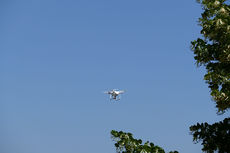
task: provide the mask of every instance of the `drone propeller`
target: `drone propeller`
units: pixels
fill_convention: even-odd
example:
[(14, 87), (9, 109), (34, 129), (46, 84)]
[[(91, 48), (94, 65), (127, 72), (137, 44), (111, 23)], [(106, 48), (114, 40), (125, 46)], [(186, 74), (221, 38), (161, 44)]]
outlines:
[(121, 90), (120, 89), (119, 94), (123, 94), (125, 91), (126, 90)]
[(105, 91), (102, 93), (109, 94), (110, 94), (110, 91)]

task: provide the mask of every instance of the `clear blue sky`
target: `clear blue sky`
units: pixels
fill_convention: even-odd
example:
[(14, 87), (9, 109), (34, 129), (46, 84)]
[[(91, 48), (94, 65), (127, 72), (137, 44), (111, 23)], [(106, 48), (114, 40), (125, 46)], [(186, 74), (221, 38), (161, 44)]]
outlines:
[[(110, 137), (110, 130), (120, 130), (133, 133), (135, 137), (151, 141), (168, 151), (177, 150), (182, 153), (196, 153), (201, 152), (201, 145), (192, 143), (192, 137), (189, 133), (189, 126), (199, 122), (207, 121), (211, 123), (221, 120), (224, 116), (217, 116), (215, 106), (209, 95), (209, 89), (203, 80), (204, 68), (197, 68), (190, 47), (190, 42), (198, 37), (200, 28), (196, 24), (201, 12), (200, 6), (193, 0), (158, 1), (148, 0), (143, 1), (137, 0), (118, 0), (114, 1), (102, 0), (67, 0), (63, 1), (53, 0), (1, 0), (0, 5), (0, 140), (0, 153), (115, 153), (115, 148)], [(119, 102), (110, 102), (109, 97), (101, 92), (114, 88), (123, 89), (127, 91)]]

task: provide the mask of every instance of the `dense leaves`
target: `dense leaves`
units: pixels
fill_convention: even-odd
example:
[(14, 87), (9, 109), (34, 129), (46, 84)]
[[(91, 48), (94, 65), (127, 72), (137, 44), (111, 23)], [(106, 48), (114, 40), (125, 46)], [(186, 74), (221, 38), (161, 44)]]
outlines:
[[(141, 139), (134, 139), (131, 133), (127, 133), (120, 131), (120, 132), (113, 130), (111, 132), (112, 139), (116, 142), (115, 145), (116, 149), (118, 153), (165, 153), (165, 152), (161, 147), (157, 146), (156, 146), (152, 143), (148, 142), (148, 141), (143, 144)], [(177, 151), (169, 152), (172, 153), (178, 153)]]
[(207, 124), (209, 123), (204, 123), (195, 125), (190, 127), (191, 133), (192, 131), (194, 141), (198, 142), (202, 140), (203, 149), (202, 150), (210, 153), (214, 153), (213, 152), (218, 150), (219, 152), (220, 153), (230, 153), (230, 118), (226, 118), (221, 122), (216, 123), (212, 125)]
[(197, 1), (202, 5), (204, 11), (201, 18), (199, 18), (199, 23), (202, 28), (201, 33), (204, 38), (199, 38), (191, 43), (191, 47), (194, 52), (196, 61), (199, 66), (203, 65), (206, 67), (207, 73), (204, 78), (209, 85), (213, 99), (216, 103), (216, 107), (218, 108), (218, 112), (222, 113), (226, 110), (230, 108), (230, 5), (226, 2), (230, 1), (222, 0), (201, 0)]
[[(191, 43), (191, 47), (194, 52), (196, 61), (199, 67), (202, 65), (206, 67), (207, 72), (204, 77), (209, 86), (211, 90), (211, 95), (216, 103), (216, 106), (218, 110), (218, 113), (223, 113), (230, 109), (230, 8), (229, 1), (225, 0), (197, 0), (201, 4), (204, 11), (201, 18), (199, 18), (199, 23), (202, 28), (201, 33), (203, 37), (196, 40)], [(207, 123), (203, 123), (191, 126), (190, 129), (194, 141), (197, 142), (201, 141), (203, 146), (202, 150), (209, 153), (219, 152), (220, 153), (230, 153), (230, 118), (227, 118), (222, 121), (211, 125)]]

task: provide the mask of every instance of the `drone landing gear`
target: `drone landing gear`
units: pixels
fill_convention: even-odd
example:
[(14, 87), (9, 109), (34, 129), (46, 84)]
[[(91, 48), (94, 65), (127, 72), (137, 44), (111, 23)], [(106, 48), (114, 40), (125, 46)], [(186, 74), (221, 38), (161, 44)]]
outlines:
[(120, 96), (118, 96), (114, 99), (117, 101), (120, 100)]
[(115, 100), (116, 101), (120, 100), (120, 96), (112, 96), (111, 94), (110, 99), (110, 101)]

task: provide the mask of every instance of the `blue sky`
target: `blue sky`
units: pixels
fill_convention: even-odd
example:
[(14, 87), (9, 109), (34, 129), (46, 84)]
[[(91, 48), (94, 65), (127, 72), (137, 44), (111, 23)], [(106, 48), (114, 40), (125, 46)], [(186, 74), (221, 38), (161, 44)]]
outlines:
[[(199, 122), (207, 122), (212, 123), (222, 119), (226, 116), (217, 116), (215, 106), (209, 95), (209, 90), (203, 80), (204, 68), (197, 68), (190, 47), (190, 42), (198, 37), (200, 28), (196, 24), (201, 12), (200, 6), (193, 0), (160, 1), (118, 0), (114, 1), (100, 0), (68, 0), (64, 1), (52, 0), (23, 0), (19, 1), (13, 0), (2, 0), (0, 4), (0, 104), (0, 143), (1, 153), (103, 153), (116, 152), (110, 137), (110, 130), (120, 130), (133, 133), (135, 137), (151, 141), (168, 151), (175, 150), (188, 153), (201, 152), (201, 145), (192, 143), (192, 137), (189, 133), (189, 126)], [(115, 88), (127, 90), (120, 101), (114, 103), (109, 101), (109, 97), (101, 92)]]

